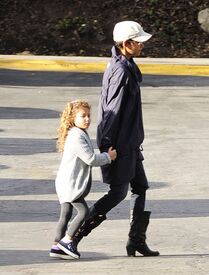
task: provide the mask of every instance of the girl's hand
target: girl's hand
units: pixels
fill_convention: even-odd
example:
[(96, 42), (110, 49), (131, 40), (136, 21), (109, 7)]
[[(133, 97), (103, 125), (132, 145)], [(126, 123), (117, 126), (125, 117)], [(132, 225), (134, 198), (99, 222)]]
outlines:
[(110, 147), (108, 150), (108, 153), (111, 159), (111, 160), (115, 160), (117, 156), (117, 153), (115, 149), (112, 148), (114, 147)]

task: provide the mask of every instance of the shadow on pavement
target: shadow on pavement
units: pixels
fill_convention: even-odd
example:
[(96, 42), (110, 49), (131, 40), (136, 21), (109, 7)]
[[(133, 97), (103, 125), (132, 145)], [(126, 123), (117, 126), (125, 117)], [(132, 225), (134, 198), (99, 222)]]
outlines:
[(41, 195), (48, 194), (55, 194), (55, 182), (54, 180), (38, 179), (15, 179), (7, 178), (5, 179), (0, 179), (0, 197), (3, 196), (10, 196), (31, 195), (38, 195), (43, 194)]
[[(10, 196), (31, 195), (38, 195), (51, 194), (55, 194), (55, 177), (54, 180), (42, 179), (24, 179), (0, 178), (0, 197), (3, 196)], [(93, 181), (92, 184), (91, 192), (89, 193), (104, 193), (108, 191), (110, 187), (106, 184), (100, 181)], [(160, 182), (151, 182), (150, 185), (152, 189), (159, 189), (168, 186), (168, 184)], [(0, 169), (8, 169), (9, 167), (4, 166), (0, 164)]]
[[(63, 263), (67, 264), (69, 262), (71, 265), (75, 263), (75, 264), (79, 262), (77, 261), (72, 259), (73, 260), (66, 260), (50, 258), (49, 253), (49, 251), (31, 250), (0, 250), (0, 266), (4, 266), (23, 265), (35, 264), (52, 263), (58, 263), (63, 264)], [(93, 252), (82, 252), (82, 258), (78, 260), (80, 262), (93, 261), (97, 261), (109, 258), (111, 258), (105, 254)]]
[(56, 152), (56, 140), (54, 139), (46, 139), (18, 138), (0, 138), (0, 155), (29, 155), (43, 153), (49, 153)]
[[(0, 222), (45, 222), (58, 221), (59, 216), (60, 206), (58, 201), (46, 200), (10, 200), (0, 200)], [(146, 203), (146, 209), (152, 211), (152, 218), (162, 219), (163, 218), (177, 218), (200, 217), (209, 217), (209, 199), (194, 199), (188, 200), (148, 200)], [(109, 220), (119, 220), (123, 219), (128, 220), (129, 216), (129, 200), (125, 200), (116, 207), (109, 212), (107, 216)], [(90, 206), (96, 201), (87, 201), (88, 205)]]
[[(31, 195), (37, 195), (52, 194), (56, 194), (55, 189), (55, 178), (54, 180), (38, 179), (17, 179), (8, 178), (4, 179), (0, 179), (0, 198), (4, 196), (10, 196)], [(93, 181), (91, 191), (91, 193), (101, 193), (105, 192), (108, 188), (109, 187), (105, 184), (99, 181)]]
[(183, 258), (187, 257), (189, 258), (204, 257), (208, 257), (209, 255), (209, 254), (205, 253), (196, 253), (192, 254), (172, 254), (166, 255), (160, 254), (160, 257), (167, 258)]
[(12, 107), (0, 107), (0, 119), (41, 119), (45, 119), (58, 118), (60, 113), (56, 111), (47, 109), (33, 108)]
[[(0, 138), (0, 155), (29, 155), (43, 153), (49, 153), (56, 152), (56, 137), (52, 139), (42, 139), (38, 138), (32, 139), (34, 138)], [(95, 139), (91, 139), (94, 149), (98, 149)]]
[[(85, 262), (100, 261), (106, 259), (114, 259), (118, 258), (123, 259), (127, 259), (127, 256), (109, 256), (103, 253), (91, 252), (82, 252), (82, 258), (78, 261), (73, 259), (71, 260), (67, 260), (50, 258), (49, 255), (49, 251), (45, 250), (0, 250), (0, 266), (11, 266), (40, 264), (49, 263), (63, 264), (64, 263), (65, 265), (69, 263), (72, 267), (73, 264), (78, 264), (81, 262)], [(187, 258), (208, 257), (209, 255), (209, 254), (199, 253), (193, 254), (180, 254), (164, 255), (160, 255), (160, 258)], [(134, 258), (145, 258), (139, 254)]]
[(6, 165), (0, 165), (0, 170), (7, 169), (11, 168), (10, 167)]
[[(103, 73), (92, 73), (70, 72), (57, 72), (35, 71), (24, 71), (18, 70), (0, 69), (0, 85), (15, 86), (29, 86), (46, 87), (50, 86), (69, 87), (101, 87), (102, 83), (102, 79)], [(144, 73), (143, 78), (142, 86), (151, 86), (156, 87), (161, 86), (172, 86), (205, 87), (209, 86), (209, 77), (199, 76), (192, 76), (158, 75), (149, 75)]]

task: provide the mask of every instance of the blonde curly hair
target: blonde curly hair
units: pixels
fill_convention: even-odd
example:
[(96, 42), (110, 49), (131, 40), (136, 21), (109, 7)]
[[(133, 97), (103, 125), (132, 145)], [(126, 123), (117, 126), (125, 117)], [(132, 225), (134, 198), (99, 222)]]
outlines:
[(69, 130), (71, 128), (74, 126), (74, 120), (77, 112), (81, 109), (86, 108), (90, 110), (91, 108), (91, 107), (88, 102), (87, 102), (83, 100), (77, 100), (67, 103), (67, 104), (64, 109), (63, 113), (61, 115), (60, 121), (60, 125), (57, 131), (58, 132), (57, 147), (57, 148), (59, 152), (63, 152), (64, 148), (65, 141)]

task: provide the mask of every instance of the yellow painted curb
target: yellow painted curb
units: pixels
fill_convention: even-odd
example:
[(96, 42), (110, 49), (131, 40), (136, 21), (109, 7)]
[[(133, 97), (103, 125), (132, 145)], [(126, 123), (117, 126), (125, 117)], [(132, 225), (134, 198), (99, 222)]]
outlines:
[[(6, 59), (0, 58), (0, 68), (7, 69), (23, 70), (42, 71), (64, 71), (66, 72), (103, 73), (107, 65), (107, 62), (101, 62), (95, 63), (97, 62), (73, 61), (66, 61), (55, 59), (57, 60), (31, 59)], [(153, 63), (155, 64), (138, 64), (143, 74), (172, 75), (179, 75), (202, 76), (209, 76), (209, 66), (205, 65), (173, 64), (159, 64)]]

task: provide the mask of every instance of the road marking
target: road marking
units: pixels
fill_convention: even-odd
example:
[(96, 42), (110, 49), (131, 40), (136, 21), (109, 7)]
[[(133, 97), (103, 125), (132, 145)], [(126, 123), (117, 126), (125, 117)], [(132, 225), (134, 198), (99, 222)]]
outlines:
[[(73, 72), (96, 73), (103, 73), (107, 65), (107, 62), (95, 62), (69, 61), (57, 60), (59, 59), (54, 60), (46, 59), (48, 60), (40, 59), (15, 59), (0, 58), (0, 68), (3, 69), (28, 70), (37, 71), (54, 71)], [(143, 64), (138, 64), (143, 74), (168, 75), (179, 75), (202, 76), (209, 76), (209, 65), (203, 65), (181, 64), (165, 64), (155, 63), (145, 64), (141, 63)]]

